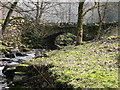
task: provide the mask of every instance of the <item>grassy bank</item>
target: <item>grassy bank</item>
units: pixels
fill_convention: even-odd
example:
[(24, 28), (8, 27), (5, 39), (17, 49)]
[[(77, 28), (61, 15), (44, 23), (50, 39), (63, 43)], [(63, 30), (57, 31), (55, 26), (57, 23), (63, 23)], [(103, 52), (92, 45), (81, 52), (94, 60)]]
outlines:
[(68, 46), (60, 50), (56, 50), (45, 53), (50, 57), (45, 57), (34, 59), (31, 60), (32, 64), (43, 65), (50, 65), (54, 66), (50, 68), (49, 69), (48, 71), (52, 73), (51, 76), (51, 77), (55, 77), (54, 84), (57, 85), (64, 87), (83, 88), (118, 88), (118, 70), (117, 66), (118, 56), (118, 51), (119, 47), (118, 46), (118, 42), (120, 41), (120, 37), (117, 37), (113, 36), (106, 39), (98, 41), (99, 42), (86, 43), (82, 45), (76, 46)]

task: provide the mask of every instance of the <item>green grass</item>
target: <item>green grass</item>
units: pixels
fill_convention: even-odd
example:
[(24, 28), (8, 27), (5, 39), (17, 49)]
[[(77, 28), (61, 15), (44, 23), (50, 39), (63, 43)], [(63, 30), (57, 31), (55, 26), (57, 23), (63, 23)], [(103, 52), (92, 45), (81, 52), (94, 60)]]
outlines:
[(118, 45), (119, 37), (112, 37), (100, 41), (91, 43), (87, 43), (83, 45), (75, 46), (74, 45), (68, 46), (60, 50), (56, 50), (45, 53), (49, 55), (49, 57), (44, 57), (30, 60), (32, 61), (32, 63), (39, 65), (49, 65), (49, 64), (53, 66), (52, 68), (49, 68), (49, 70), (52, 74), (51, 76), (55, 78), (55, 83), (66, 84), (68, 85), (66, 86), (71, 86), (75, 88), (118, 88), (118, 72), (117, 63)]

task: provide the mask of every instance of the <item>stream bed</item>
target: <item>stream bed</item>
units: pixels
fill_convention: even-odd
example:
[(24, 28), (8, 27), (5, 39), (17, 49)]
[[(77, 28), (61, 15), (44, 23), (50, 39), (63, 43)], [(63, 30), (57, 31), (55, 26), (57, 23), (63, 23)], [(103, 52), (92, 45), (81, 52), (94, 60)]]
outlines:
[[(23, 52), (22, 54), (26, 55), (24, 56), (17, 56), (14, 58), (10, 58), (6, 60), (0, 60), (0, 90), (5, 90), (9, 89), (8, 84), (8, 80), (4, 74), (3, 73), (3, 69), (6, 68), (4, 67), (8, 65), (11, 66), (15, 65), (13, 66), (21, 64), (21, 61), (26, 60), (28, 61), (29, 60), (35, 57), (36, 55), (35, 56), (36, 50), (32, 50), (32, 51)], [(3, 58), (7, 58), (1, 55), (0, 58), (5, 59)], [(42, 52), (40, 49), (39, 52)], [(37, 49), (37, 51), (38, 51), (38, 50)]]

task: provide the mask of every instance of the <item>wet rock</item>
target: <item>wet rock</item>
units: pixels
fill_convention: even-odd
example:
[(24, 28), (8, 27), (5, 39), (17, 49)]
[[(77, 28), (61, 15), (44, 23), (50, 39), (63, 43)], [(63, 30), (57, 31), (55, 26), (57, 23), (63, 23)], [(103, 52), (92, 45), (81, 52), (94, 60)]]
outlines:
[(22, 61), (26, 61), (22, 59), (18, 59), (17, 61), (18, 63), (22, 63)]
[(10, 51), (13, 53), (19, 52), (19, 49), (11, 49)]
[(3, 62), (0, 62), (0, 67), (4, 65)]
[(13, 83), (16, 84), (23, 84), (21, 83), (25, 81), (29, 78), (28, 77), (27, 75), (21, 75), (23, 76), (17, 75), (16, 74), (13, 78)]
[(15, 75), (20, 75), (18, 76), (26, 75), (26, 72), (15, 72)]
[(19, 51), (19, 49), (11, 49), (10, 51), (5, 53), (5, 56), (9, 58), (15, 58), (17, 56), (27, 56), (27, 55), (22, 53), (22, 52)]
[(13, 61), (6, 64), (9, 66), (13, 66), (16, 67), (16, 65), (20, 64), (16, 61)]
[(14, 76), (14, 75), (16, 68), (15, 66), (10, 66), (6, 65), (2, 71), (3, 74), (6, 75), (7, 78), (13, 78)]
[(23, 54), (19, 52), (16, 52), (16, 56), (23, 56)]
[(16, 71), (19, 72), (27, 72), (28, 68), (28, 65), (24, 64), (20, 64), (16, 66)]
[(2, 50), (2, 54), (3, 53), (5, 57), (10, 58), (15, 58), (15, 54), (11, 52), (13, 51), (9, 50), (5, 49), (7, 50)]
[(5, 57), (4, 53), (0, 52), (0, 58), (1, 58)]
[(5, 54), (5, 57), (10, 58), (15, 58), (15, 54), (11, 53), (9, 54)]
[(49, 56), (46, 54), (40, 54), (42, 55), (38, 55), (33, 58), (36, 58), (47, 57)]
[(10, 61), (10, 58), (0, 58), (0, 61)]
[(45, 51), (37, 51), (36, 49), (35, 56), (34, 58), (47, 57), (48, 57), (48, 55), (44, 53), (47, 51), (43, 50)]
[(23, 52), (16, 52), (16, 56), (26, 56), (28, 55), (21, 53)]
[(31, 49), (27, 48), (23, 48), (22, 51), (24, 52), (31, 51)]

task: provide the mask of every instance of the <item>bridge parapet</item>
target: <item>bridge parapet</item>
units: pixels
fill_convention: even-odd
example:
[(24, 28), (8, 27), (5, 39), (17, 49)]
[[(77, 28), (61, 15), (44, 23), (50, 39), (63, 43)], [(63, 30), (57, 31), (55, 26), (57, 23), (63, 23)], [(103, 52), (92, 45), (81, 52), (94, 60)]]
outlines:
[[(47, 27), (51, 27), (47, 30), (46, 31), (47, 33), (45, 37), (46, 37), (53, 34), (61, 32), (70, 33), (74, 34), (75, 36), (76, 34), (76, 30), (77, 24), (75, 23), (60, 23), (54, 24), (56, 23), (52, 23), (48, 24), (49, 26)], [(84, 34), (85, 33), (89, 32), (87, 33), (93, 33), (95, 35), (96, 34), (98, 29), (99, 29), (99, 24), (95, 23), (90, 23), (92, 24), (83, 25), (84, 30)], [(110, 23), (105, 23), (102, 25), (102, 29), (105, 30), (110, 27), (117, 27), (118, 26), (118, 22), (112, 22)]]
[[(63, 25), (58, 26), (60, 25), (51, 26), (53, 27), (52, 28), (46, 31), (48, 31), (48, 32), (46, 36), (45, 38), (44, 36), (44, 41), (43, 42), (48, 48), (53, 49), (54, 49), (55, 43), (54, 43), (56, 39), (56, 37), (64, 33), (71, 33), (75, 35), (76, 35), (76, 27), (77, 25), (76, 24), (72, 25), (71, 24), (67, 25), (65, 24)], [(97, 34), (97, 30), (99, 29), (99, 25), (97, 24), (90, 24), (88, 25), (83, 25), (84, 27), (83, 40), (87, 41), (90, 40), (94, 39), (95, 38)], [(118, 23), (106, 23), (108, 24), (103, 24), (102, 29), (104, 34), (105, 31), (105, 34), (107, 30), (111, 32), (115, 26), (115, 29), (118, 29), (116, 28), (118, 25)], [(111, 27), (113, 28), (110, 28)]]

